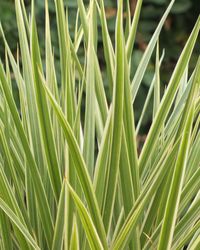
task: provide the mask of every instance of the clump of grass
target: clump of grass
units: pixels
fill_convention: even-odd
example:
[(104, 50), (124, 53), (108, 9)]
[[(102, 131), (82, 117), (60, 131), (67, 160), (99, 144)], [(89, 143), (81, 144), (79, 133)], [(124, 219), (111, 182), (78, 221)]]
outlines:
[[(170, 3), (149, 43), (133, 78), (130, 79), (131, 60), (142, 2), (138, 0), (133, 20), (131, 20), (129, 7), (127, 5), (126, 36), (123, 29), (123, 1), (118, 1), (116, 24), (115, 48), (113, 48), (107, 27), (103, 0), (91, 1), (86, 9), (82, 0), (78, 0), (77, 23), (74, 32), (74, 40), (69, 36), (68, 15), (62, 0), (55, 0), (60, 56), (60, 85), (58, 83), (54, 60), (53, 46), (51, 40), (50, 24), (47, 0), (45, 11), (45, 63), (41, 58), (33, 1), (29, 20), (22, 0), (15, 0), (20, 49), (17, 58), (13, 57), (1, 27), (6, 53), (6, 64), (0, 64), (0, 86), (1, 91), (0, 106), (0, 220), (1, 249), (113, 249), (145, 249), (181, 249), (187, 245), (187, 249), (200, 249), (200, 215), (199, 211), (200, 203), (199, 189), (200, 167), (200, 137), (199, 128), (200, 118), (199, 114), (200, 106), (199, 92), (200, 88), (200, 59), (197, 63), (193, 73), (188, 75), (188, 65), (200, 30), (199, 18), (180, 56), (163, 96), (159, 93), (161, 80), (160, 69), (164, 54), (160, 58), (158, 41), (160, 32), (174, 2)], [(149, 62), (156, 47), (155, 74), (139, 121), (135, 129), (135, 123), (133, 105)], [(112, 100), (108, 105), (97, 54), (97, 44), (98, 38), (97, 21), (100, 17), (108, 82)], [(154, 99), (152, 123), (142, 150), (138, 154), (137, 136), (140, 130), (140, 126), (152, 94)], [(19, 91), (20, 108), (18, 109), (13, 97), (12, 84), (13, 76)], [(81, 65), (78, 54), (79, 46), (83, 42), (85, 49), (85, 62)], [(81, 108), (83, 101), (83, 93), (85, 93), (85, 118), (81, 120)]]

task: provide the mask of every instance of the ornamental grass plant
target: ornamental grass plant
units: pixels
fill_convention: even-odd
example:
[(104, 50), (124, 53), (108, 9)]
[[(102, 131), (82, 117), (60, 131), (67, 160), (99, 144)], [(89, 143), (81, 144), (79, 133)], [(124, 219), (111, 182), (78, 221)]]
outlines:
[[(160, 70), (164, 56), (159, 49), (159, 35), (175, 0), (171, 1), (151, 38), (132, 79), (129, 72), (133, 66), (135, 38), (143, 0), (138, 0), (133, 19), (131, 16), (128, 1), (119, 0), (116, 21), (115, 45), (112, 43), (108, 30), (103, 0), (91, 0), (86, 7), (82, 0), (78, 0), (77, 22), (74, 28), (74, 38), (70, 37), (68, 22), (68, 9), (64, 7), (64, 0), (55, 0), (60, 57), (59, 69), (54, 65), (54, 47), (51, 41), (50, 21), (47, 0), (45, 10), (45, 55), (41, 57), (40, 46), (34, 9), (34, 0), (32, 4), (31, 13), (27, 13), (23, 0), (15, 0), (16, 15), (19, 39), (19, 49), (16, 56), (12, 54), (1, 26), (0, 31), (5, 49), (5, 63), (0, 63), (0, 247), (5, 250), (18, 249), (22, 250), (37, 249), (67, 250), (86, 249), (135, 250), (200, 249), (200, 99), (200, 58), (193, 72), (187, 72), (194, 47), (197, 41), (200, 27), (200, 17), (197, 21), (184, 47), (164, 92), (161, 91), (162, 74)], [(154, 52), (156, 53), (155, 72), (139, 121), (136, 123), (134, 116), (134, 103), (150, 60)], [(143, 119), (151, 98), (153, 97), (152, 122), (142, 149), (138, 150), (138, 137)], [(97, 52), (99, 32), (103, 37), (103, 50), (106, 66), (106, 79), (109, 84), (108, 94), (106, 91)], [(19, 96), (19, 103), (14, 99), (13, 82), (17, 85)], [(80, 61), (78, 52), (81, 45), (85, 51), (84, 61)], [(97, 22), (101, 23), (101, 30), (97, 30)]]

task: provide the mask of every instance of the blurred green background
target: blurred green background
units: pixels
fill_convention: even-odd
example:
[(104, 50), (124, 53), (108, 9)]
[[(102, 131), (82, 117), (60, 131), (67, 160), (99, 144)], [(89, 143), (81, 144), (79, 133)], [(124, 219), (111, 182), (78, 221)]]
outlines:
[[(176, 62), (185, 43), (200, 12), (200, 4), (199, 0), (176, 0), (172, 10), (164, 26), (160, 39), (160, 51), (165, 50), (165, 56), (161, 70), (161, 77), (162, 89), (166, 85)], [(169, 4), (169, 0), (144, 0), (139, 25), (135, 49), (133, 55), (133, 61), (132, 74), (134, 74), (135, 69), (138, 64), (150, 38), (167, 6)], [(15, 13), (14, 0), (0, 0), (0, 19), (8, 41), (11, 48), (14, 54), (16, 53), (18, 40), (16, 19), (15, 18)], [(155, 56), (149, 64), (148, 71), (144, 78), (143, 83), (135, 102), (135, 115), (137, 120), (143, 106), (153, 74), (155, 62)], [(38, 28), (41, 44), (41, 50), (44, 54), (44, 0), (35, 0)], [(117, 0), (104, 0), (105, 3), (109, 29), (111, 36), (114, 42), (115, 17)], [(55, 51), (56, 62), (59, 63), (58, 39), (57, 40), (56, 19), (54, 5), (54, 0), (49, 0), (51, 23), (52, 40)], [(77, 8), (77, 4), (76, 0), (66, 0), (69, 7), (69, 22), (72, 38), (75, 21)], [(148, 129), (152, 114), (151, 110), (152, 108), (150, 104), (143, 120), (143, 134)], [(102, 68), (102, 74), (106, 80), (106, 74), (104, 68), (104, 60), (102, 50), (102, 42), (101, 35), (99, 35), (98, 52), (99, 50), (99, 58)], [(199, 46), (196, 49), (190, 65), (190, 71), (193, 67), (199, 52)], [(4, 47), (0, 37), (0, 57), (3, 61), (4, 55)], [(130, 0), (131, 9), (133, 14), (136, 0)], [(25, 0), (27, 10), (30, 10), (30, 0)], [(80, 59), (83, 51), (80, 50)], [(86, 5), (88, 1), (84, 1)], [(105, 81), (105, 87), (107, 84), (105, 79)]]

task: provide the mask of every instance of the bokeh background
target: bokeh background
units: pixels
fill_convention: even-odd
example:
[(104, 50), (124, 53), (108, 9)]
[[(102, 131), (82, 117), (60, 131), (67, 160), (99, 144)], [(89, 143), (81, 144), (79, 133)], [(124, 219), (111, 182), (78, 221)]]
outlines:
[[(161, 70), (161, 76), (162, 90), (167, 83), (180, 53), (185, 43), (200, 12), (200, 0), (176, 0), (172, 10), (165, 23), (160, 39), (160, 51), (165, 50), (165, 56)], [(131, 69), (133, 74), (150, 39), (157, 25), (169, 2), (169, 0), (144, 0), (138, 30), (136, 44), (133, 55), (134, 67)], [(18, 39), (17, 26), (15, 16), (15, 11), (14, 0), (0, 0), (0, 19), (7, 39), (14, 54), (16, 54)], [(135, 116), (137, 120), (143, 106), (153, 74), (155, 65), (155, 56), (153, 56), (149, 65), (147, 73), (144, 78), (143, 83), (135, 102)], [(44, 6), (45, 0), (35, 0), (37, 19), (37, 24), (40, 38), (41, 52), (44, 53)], [(114, 37), (115, 21), (117, 0), (104, 0), (105, 4), (109, 30), (114, 43)], [(49, 0), (51, 23), (52, 41), (54, 46), (56, 62), (59, 66), (59, 57), (58, 42), (56, 26), (56, 19), (54, 5), (54, 0)], [(73, 38), (73, 32), (77, 10), (77, 0), (66, 0), (67, 4), (69, 7), (69, 22), (71, 35)], [(104, 60), (102, 50), (102, 45), (101, 32), (99, 32), (99, 41), (98, 45), (99, 57), (105, 82), (105, 87), (107, 86)], [(152, 113), (152, 107), (150, 104), (145, 115), (141, 132), (145, 134), (151, 121)], [(190, 72), (193, 68), (200, 50), (200, 42), (196, 48), (190, 64)], [(0, 56), (1, 60), (4, 60), (4, 48), (1, 37), (0, 39)], [(137, 0), (130, 0), (130, 3), (132, 14), (134, 14), (135, 5)], [(27, 11), (30, 11), (30, 0), (25, 0)], [(83, 48), (79, 50), (80, 56), (80, 61), (83, 57), (84, 50)], [(87, 5), (88, 1), (84, 0), (85, 4)]]

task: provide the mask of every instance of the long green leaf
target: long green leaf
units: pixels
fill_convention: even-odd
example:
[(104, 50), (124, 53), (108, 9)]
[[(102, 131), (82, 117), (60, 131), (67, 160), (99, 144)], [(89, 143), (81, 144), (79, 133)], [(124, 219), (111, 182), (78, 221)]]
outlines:
[(192, 127), (194, 112), (194, 103), (191, 108), (183, 134), (179, 151), (175, 167), (172, 181), (166, 206), (166, 208), (161, 231), (158, 247), (159, 250), (170, 249), (172, 241), (177, 213), (177, 210), (179, 205), (181, 192), (185, 170), (188, 154), (190, 140), (190, 136)]
[(94, 58), (94, 44), (93, 23), (94, 5), (94, 1), (92, 1), (91, 8), (91, 10), (89, 22), (89, 34), (88, 43), (87, 60), (86, 81), (86, 109), (85, 113), (84, 132), (84, 138), (83, 153), (86, 165), (89, 171), (91, 177), (93, 176), (94, 166), (94, 159), (95, 137), (95, 112), (94, 105), (96, 97), (95, 96), (95, 82), (94, 84), (95, 79)]
[(123, 111), (124, 89), (124, 46), (123, 33), (122, 18), (122, 14), (123, 6), (122, 1), (119, 1), (118, 11), (116, 25), (116, 69), (115, 82), (113, 96), (112, 116), (111, 120), (113, 128), (111, 142), (111, 151), (110, 162), (107, 174), (107, 177), (104, 202), (103, 207), (103, 219), (106, 231), (108, 232), (110, 228), (112, 211), (113, 211), (116, 190), (118, 173), (119, 173), (119, 165), (120, 155), (121, 141), (123, 118)]

